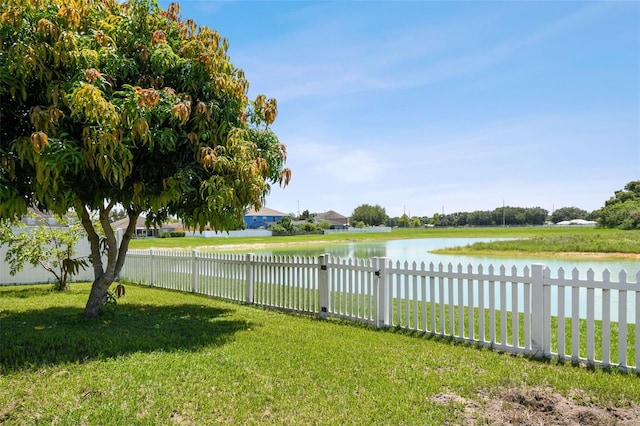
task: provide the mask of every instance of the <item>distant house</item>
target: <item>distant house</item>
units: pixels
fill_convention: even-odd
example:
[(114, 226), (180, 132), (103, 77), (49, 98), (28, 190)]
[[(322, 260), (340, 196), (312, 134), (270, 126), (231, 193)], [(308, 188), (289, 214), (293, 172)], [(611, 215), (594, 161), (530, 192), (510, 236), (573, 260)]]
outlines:
[(281, 221), (285, 217), (290, 215), (266, 207), (264, 207), (257, 211), (253, 208), (249, 208), (244, 218), (247, 229), (267, 229), (270, 225), (274, 225)]
[(348, 218), (332, 210), (323, 213), (319, 213), (315, 215), (314, 222), (319, 223), (325, 221), (329, 222), (331, 226), (330, 229), (339, 229), (348, 227)]
[[(134, 233), (134, 238), (156, 237), (161, 233), (165, 232), (184, 231), (182, 223), (177, 222), (173, 223), (163, 223), (159, 228), (147, 227), (145, 223), (146, 218), (142, 216), (139, 216), (136, 222), (136, 227)], [(126, 230), (129, 224), (129, 217), (124, 218), (111, 223), (111, 227), (116, 230), (119, 229)]]

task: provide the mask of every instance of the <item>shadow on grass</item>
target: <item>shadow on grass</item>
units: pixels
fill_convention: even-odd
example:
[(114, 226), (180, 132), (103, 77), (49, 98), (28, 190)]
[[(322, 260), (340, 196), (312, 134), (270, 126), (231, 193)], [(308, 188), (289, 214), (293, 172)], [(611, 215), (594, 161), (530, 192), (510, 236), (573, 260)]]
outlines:
[(101, 360), (137, 352), (193, 350), (212, 345), (221, 345), (230, 340), (236, 332), (252, 327), (248, 322), (228, 317), (235, 311), (193, 304), (163, 306), (136, 304), (117, 305), (116, 312), (107, 313), (99, 318), (89, 320), (83, 316), (83, 310), (78, 308), (58, 307), (14, 313), (0, 312), (0, 373), (61, 363), (81, 363), (93, 360)]
[(13, 298), (18, 298), (25, 299), (35, 297), (41, 297), (46, 296), (54, 292), (53, 284), (49, 283), (39, 284), (37, 288), (35, 285), (31, 285), (30, 287), (26, 288), (17, 285), (10, 289), (4, 288), (0, 296), (0, 297)]

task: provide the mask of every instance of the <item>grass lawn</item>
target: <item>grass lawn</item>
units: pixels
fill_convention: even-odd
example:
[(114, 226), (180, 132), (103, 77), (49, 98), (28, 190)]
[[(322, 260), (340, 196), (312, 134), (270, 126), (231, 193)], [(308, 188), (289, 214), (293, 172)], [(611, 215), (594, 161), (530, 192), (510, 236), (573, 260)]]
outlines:
[(460, 254), (471, 255), (476, 254), (485, 255), (489, 254), (510, 257), (527, 256), (533, 254), (544, 257), (570, 256), (581, 257), (586, 254), (595, 253), (600, 257), (640, 259), (640, 231), (607, 230), (594, 228), (587, 228), (555, 233), (543, 233), (522, 239), (506, 241), (479, 242), (463, 247), (436, 250), (435, 252), (443, 254)]
[[(11, 424), (239, 424), (484, 424), (512, 410), (511, 422), (520, 422), (540, 412), (551, 424), (566, 418), (584, 424), (606, 423), (603, 416), (616, 414), (618, 420), (640, 416), (640, 381), (637, 376), (538, 361), (409, 333), (382, 331), (335, 321), (325, 321), (218, 301), (201, 296), (128, 285), (126, 296), (99, 319), (87, 320), (81, 314), (90, 289), (88, 284), (72, 284), (72, 290), (62, 294), (50, 292), (47, 286), (0, 287), (0, 423)], [(560, 399), (573, 407), (572, 412), (558, 403)]]
[(143, 249), (154, 248), (173, 248), (190, 249), (206, 247), (220, 250), (227, 249), (245, 249), (257, 245), (301, 245), (321, 242), (326, 243), (381, 241), (400, 239), (431, 238), (512, 238), (517, 240), (480, 243), (471, 246), (439, 250), (438, 253), (462, 254), (469, 255), (477, 254), (516, 257), (521, 255), (580, 257), (596, 253), (600, 258), (608, 256), (612, 258), (626, 257), (635, 258), (640, 254), (640, 230), (628, 231), (587, 227), (572, 227), (548, 226), (544, 227), (427, 228), (395, 229), (391, 232), (379, 233), (345, 233), (341, 234), (289, 236), (283, 237), (207, 238), (190, 237), (180, 238), (153, 238), (132, 240), (130, 247)]

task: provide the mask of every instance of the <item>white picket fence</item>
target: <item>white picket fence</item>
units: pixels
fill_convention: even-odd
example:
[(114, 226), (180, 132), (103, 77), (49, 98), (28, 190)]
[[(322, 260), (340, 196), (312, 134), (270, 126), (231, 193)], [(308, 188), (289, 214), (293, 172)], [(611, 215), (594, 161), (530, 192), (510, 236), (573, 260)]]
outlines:
[(275, 256), (206, 253), (166, 250), (130, 250), (121, 278), (162, 288), (192, 292), (228, 300), (367, 323), (379, 327), (397, 327), (488, 346), (499, 350), (539, 357), (555, 357), (567, 362), (578, 362), (640, 372), (640, 271), (631, 283), (623, 270), (613, 282), (609, 271), (605, 271), (599, 281), (589, 269), (586, 279), (581, 279), (576, 268), (568, 278), (562, 268), (552, 278), (550, 269), (538, 263), (519, 271), (515, 268), (472, 267), (394, 262), (386, 258), (346, 259), (325, 255), (317, 257)]

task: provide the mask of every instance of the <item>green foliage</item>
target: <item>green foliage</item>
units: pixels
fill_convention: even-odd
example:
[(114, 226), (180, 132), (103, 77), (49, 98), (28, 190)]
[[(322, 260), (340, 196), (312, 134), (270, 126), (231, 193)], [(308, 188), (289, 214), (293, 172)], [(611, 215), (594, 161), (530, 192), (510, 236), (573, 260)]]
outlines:
[(310, 218), (311, 216), (309, 210), (304, 210), (301, 214), (299, 218), (299, 220), (306, 220)]
[(318, 225), (317, 227), (316, 224), (309, 222), (305, 222), (299, 225), (299, 229), (305, 232), (310, 232), (314, 231), (318, 229)]
[(317, 225), (320, 229), (325, 230), (329, 229), (331, 228), (331, 224), (329, 221), (325, 220), (324, 220), (317, 224)]
[(39, 265), (54, 276), (56, 281), (54, 287), (58, 291), (68, 290), (68, 281), (82, 270), (89, 266), (88, 258), (76, 257), (76, 246), (81, 237), (86, 236), (83, 227), (76, 221), (70, 221), (68, 217), (58, 216), (54, 218), (59, 226), (54, 226), (49, 223), (27, 228), (20, 222), (6, 222), (0, 223), (0, 244), (9, 246), (4, 260), (9, 264), (10, 274), (14, 275), (23, 269), (25, 264)]
[(410, 218), (405, 212), (401, 217), (394, 220), (387, 220), (387, 224), (390, 226), (396, 226), (401, 228), (405, 228), (418, 227), (422, 226), (422, 222), (420, 218), (416, 217)]
[(546, 220), (548, 211), (539, 207), (529, 208), (505, 206), (499, 207), (491, 211), (458, 212), (451, 214), (435, 214), (431, 220), (430, 223), (436, 226), (487, 226), (504, 225), (508, 226), (519, 225), (543, 225)]
[(388, 217), (384, 208), (378, 205), (373, 206), (366, 204), (364, 204), (355, 208), (351, 216), (351, 222), (363, 222), (369, 226), (378, 226), (383, 224), (387, 222)]
[[(113, 207), (121, 205), (133, 224), (143, 212), (149, 224), (157, 225), (169, 217), (179, 217), (189, 228), (235, 229), (242, 221), (247, 206), (260, 207), (272, 184), (287, 185), (292, 173), (285, 167), (286, 149), (269, 127), (277, 116), (277, 102), (262, 95), (250, 102), (247, 96), (249, 84), (242, 70), (234, 66), (228, 55), (228, 43), (216, 31), (181, 18), (177, 3), (163, 11), (155, 1), (144, 0), (93, 2), (70, 2), (62, 0), (0, 0), (0, 123), (0, 218), (19, 218), (31, 206), (62, 215), (73, 207), (87, 230), (92, 249), (96, 283), (100, 280), (102, 297), (122, 266), (133, 228), (126, 229), (121, 250), (108, 223)], [(101, 265), (98, 233), (88, 218), (97, 211), (105, 238), (108, 265)]]
[(270, 227), (271, 231), (272, 231), (272, 235), (287, 235), (289, 232), (284, 227), (279, 224), (275, 224)]
[(284, 217), (279, 223), (270, 227), (273, 236), (287, 236), (300, 235), (319, 234), (323, 234), (325, 228), (323, 228), (321, 224), (317, 224), (310, 221), (306, 221), (298, 225), (293, 225), (290, 217)]
[(624, 190), (616, 191), (614, 196), (605, 202), (605, 206), (599, 210), (595, 212), (599, 225), (608, 228), (617, 228), (629, 230), (632, 229), (640, 229), (640, 181), (633, 181), (624, 186)]
[(397, 226), (401, 228), (406, 228), (411, 227), (411, 220), (407, 214), (405, 212), (397, 221)]
[(176, 238), (185, 237), (186, 233), (181, 231), (163, 231), (158, 234), (158, 238)]
[(282, 218), (278, 224), (279, 226), (287, 232), (291, 232), (294, 231), (294, 227), (292, 223), (291, 218), (287, 216), (286, 216)]
[(640, 254), (640, 236), (637, 231), (631, 231), (605, 232), (601, 229), (590, 228), (573, 232), (562, 232), (555, 234), (541, 234), (530, 238), (504, 241), (480, 242), (462, 247), (436, 250), (435, 253), (452, 254), (485, 254), (489, 252), (512, 256), (530, 255), (532, 253), (549, 255), (555, 253), (631, 253)]
[(565, 207), (554, 210), (551, 216), (551, 222), (556, 223), (563, 221), (567, 221), (577, 219), (587, 219), (588, 215), (588, 211), (575, 207)]

